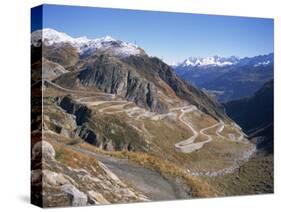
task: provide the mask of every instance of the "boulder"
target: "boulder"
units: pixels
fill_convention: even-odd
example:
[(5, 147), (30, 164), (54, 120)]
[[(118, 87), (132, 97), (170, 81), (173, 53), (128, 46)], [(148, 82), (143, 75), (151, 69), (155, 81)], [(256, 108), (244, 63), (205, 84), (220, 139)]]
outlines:
[(72, 206), (83, 206), (87, 205), (88, 200), (87, 195), (79, 190), (74, 186), (71, 184), (66, 184), (61, 187), (61, 190), (69, 195), (72, 199)]
[(54, 160), (55, 158), (55, 151), (52, 145), (49, 143), (45, 141), (40, 141), (42, 142), (38, 142), (33, 146), (32, 151), (32, 158), (33, 160), (42, 158), (50, 160)]

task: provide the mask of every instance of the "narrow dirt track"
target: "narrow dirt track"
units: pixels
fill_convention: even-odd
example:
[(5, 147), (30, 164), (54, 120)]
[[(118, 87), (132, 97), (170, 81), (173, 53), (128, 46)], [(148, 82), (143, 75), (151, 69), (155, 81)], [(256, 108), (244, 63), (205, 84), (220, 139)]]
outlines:
[[(188, 127), (190, 128), (193, 133), (193, 135), (189, 138), (185, 140), (179, 142), (175, 144), (175, 146), (176, 150), (185, 153), (190, 153), (203, 147), (204, 145), (205, 144), (210, 142), (213, 140), (211, 136), (205, 133), (206, 130), (216, 127), (220, 125), (223, 126), (219, 128), (225, 127), (224, 126), (222, 122), (220, 122), (215, 124), (211, 126), (204, 128), (199, 131), (199, 133), (193, 128), (192, 124), (187, 121), (184, 120), (183, 117), (185, 114), (193, 111), (197, 108), (193, 106), (189, 106), (181, 109), (181, 113), (179, 117), (179, 120)], [(194, 143), (195, 139), (201, 134), (207, 137), (207, 139), (205, 140), (200, 142)]]

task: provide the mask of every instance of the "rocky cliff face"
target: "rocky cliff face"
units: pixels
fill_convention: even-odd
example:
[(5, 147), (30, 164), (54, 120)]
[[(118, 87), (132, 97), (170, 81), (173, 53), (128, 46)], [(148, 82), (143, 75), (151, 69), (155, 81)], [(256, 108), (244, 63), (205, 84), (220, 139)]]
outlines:
[(86, 106), (79, 104), (78, 104), (71, 99), (71, 98), (72, 97), (66, 96), (62, 98), (57, 98), (56, 100), (59, 106), (64, 109), (67, 113), (72, 114), (75, 116), (76, 121), (77, 125), (81, 125), (87, 122), (87, 121), (91, 114), (91, 110), (89, 110)]
[(107, 55), (100, 55), (94, 62), (87, 65), (86, 68), (79, 73), (78, 78), (82, 85), (89, 87), (95, 87), (103, 91), (103, 92), (116, 94), (124, 97), (129, 100), (134, 102), (142, 107), (147, 108), (153, 111), (157, 111), (161, 112), (162, 108), (158, 100), (157, 95), (157, 90), (156, 86), (152, 83), (143, 78), (132, 68), (115, 58), (106, 56)]
[(119, 150), (127, 150), (132, 151), (139, 150), (144, 151), (148, 148), (147, 144), (134, 128), (130, 127), (127, 123), (115, 119), (99, 117), (99, 116), (91, 111), (88, 107), (73, 100), (72, 100), (71, 96), (64, 96), (53, 99), (45, 100), (44, 104), (49, 106), (44, 109), (44, 116), (43, 121), (44, 129), (53, 131), (61, 135), (75, 139), (75, 137), (79, 137), (88, 143), (108, 151)]
[(146, 79), (137, 72), (137, 70), (123, 62), (118, 58), (106, 55), (99, 55), (91, 60), (78, 72), (70, 73), (66, 75), (63, 75), (54, 82), (63, 86), (72, 88), (76, 86), (80, 87), (93, 88), (97, 88), (105, 93), (109, 93), (116, 94), (136, 103), (138, 105), (149, 110), (159, 112), (164, 112), (167, 107), (166, 103), (159, 100), (157, 93), (157, 88), (154, 83)]

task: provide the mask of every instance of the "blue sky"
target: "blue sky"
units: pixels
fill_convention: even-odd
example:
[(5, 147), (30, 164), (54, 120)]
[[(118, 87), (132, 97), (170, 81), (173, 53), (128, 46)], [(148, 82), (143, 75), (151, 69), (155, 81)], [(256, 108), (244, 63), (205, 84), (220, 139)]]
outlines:
[[(182, 13), (174, 13), (147, 11), (107, 9), (86, 7), (63, 6), (51, 5), (44, 5), (43, 16), (43, 28), (52, 28), (66, 33), (73, 37), (86, 36), (90, 38), (96, 38), (108, 35), (121, 40), (131, 42), (135, 42), (146, 51), (149, 55), (159, 57), (170, 63), (176, 61), (180, 61), (189, 56), (211, 56), (215, 55), (224, 56), (229, 56), (233, 55), (242, 57), (247, 56), (251, 56), (273, 52), (274, 47), (273, 38), (273, 19), (269, 19), (238, 17), (224, 16), (202, 15)], [(40, 27), (35, 25), (32, 29), (32, 31)]]

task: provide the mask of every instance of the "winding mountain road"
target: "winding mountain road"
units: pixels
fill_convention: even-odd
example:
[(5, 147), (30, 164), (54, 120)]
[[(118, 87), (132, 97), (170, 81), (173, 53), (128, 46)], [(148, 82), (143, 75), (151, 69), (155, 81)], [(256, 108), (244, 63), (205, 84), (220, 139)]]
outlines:
[[(220, 132), (222, 128), (223, 129), (224, 126), (223, 122), (220, 122), (208, 127), (204, 128), (199, 131), (199, 133), (195, 130), (190, 122), (183, 119), (183, 117), (185, 114), (193, 111), (197, 109), (196, 108), (195, 106), (188, 106), (181, 109), (181, 113), (179, 117), (179, 120), (185, 125), (190, 128), (193, 133), (193, 135), (189, 138), (185, 140), (179, 142), (175, 144), (175, 146), (176, 150), (185, 153), (190, 153), (203, 147), (203, 145), (212, 141), (212, 137), (204, 132), (215, 127), (220, 126)], [(194, 143), (195, 139), (200, 135), (198, 134), (201, 134), (207, 137), (207, 139), (203, 141)], [(215, 131), (218, 132), (218, 131), (219, 130)]]
[[(211, 126), (201, 129), (199, 132), (194, 129), (192, 125), (188, 120), (184, 120), (183, 118), (185, 114), (186, 114), (194, 111), (198, 109), (193, 105), (187, 105), (187, 106), (171, 108), (169, 113), (163, 114), (159, 114), (145, 110), (145, 109), (136, 106), (129, 108), (124, 107), (132, 103), (124, 100), (114, 100), (115, 94), (108, 94), (100, 92), (93, 92), (90, 94), (109, 96), (111, 97), (111, 100), (103, 101), (88, 101), (86, 100), (92, 97), (84, 97), (77, 99), (80, 103), (85, 104), (89, 106), (96, 106), (108, 103), (118, 103), (113, 105), (98, 109), (98, 111), (108, 114), (114, 114), (124, 112), (134, 119), (138, 120), (142, 118), (149, 118), (155, 121), (163, 119), (169, 116), (176, 116), (176, 111), (180, 111), (182, 113), (178, 117), (179, 120), (192, 131), (193, 135), (187, 139), (178, 142), (174, 145), (177, 151), (185, 153), (190, 153), (196, 150), (200, 149), (207, 143), (211, 142), (214, 139), (209, 135), (204, 132), (210, 129), (217, 127), (215, 134), (219, 137), (225, 139), (230, 139), (220, 134), (225, 128), (225, 123), (221, 120), (217, 123)], [(77, 90), (73, 90), (62, 87), (52, 82), (45, 80), (49, 84), (59, 89), (69, 92), (77, 92)], [(237, 133), (241, 135), (239, 137), (237, 140), (233, 134), (232, 141), (242, 142), (244, 135), (235, 127)], [(200, 142), (194, 142), (199, 135), (200, 134), (204, 136), (208, 138)], [(107, 110), (113, 109), (113, 111), (109, 111)], [(137, 116), (133, 115), (137, 114)]]

